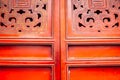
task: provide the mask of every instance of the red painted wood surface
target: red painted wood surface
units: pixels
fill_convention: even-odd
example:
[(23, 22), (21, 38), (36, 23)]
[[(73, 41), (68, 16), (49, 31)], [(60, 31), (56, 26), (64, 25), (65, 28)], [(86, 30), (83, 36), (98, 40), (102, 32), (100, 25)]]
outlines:
[(66, 34), (67, 32), (66, 37), (69, 38), (119, 38), (120, 33), (119, 32), (120, 16), (119, 18), (120, 12), (119, 13), (120, 8), (120, 1), (118, 0), (87, 0), (67, 0), (66, 7), (67, 7), (66, 14)]
[(68, 72), (69, 79), (67, 80), (102, 80), (100, 79), (105, 80), (119, 80), (120, 78), (120, 68), (118, 67), (110, 67), (112, 68), (108, 67), (94, 67), (90, 68), (92, 67), (86, 67), (88, 68), (81, 67), (83, 68), (69, 68), (69, 74)]
[(0, 3), (0, 15), (1, 13), (0, 22), (0, 29), (1, 27), (0, 32), (1, 32), (0, 35), (1, 38), (51, 38), (49, 37), (53, 36), (52, 31), (53, 30), (52, 23), (51, 14), (52, 16), (52, 7), (53, 1), (51, 0), (42, 0), (44, 1), (37, 0), (33, 1), (35, 0), (9, 0), (11, 1), (5, 0), (1, 0)]
[(51, 68), (47, 68), (33, 67), (6, 67), (8, 68), (3, 67), (5, 68), (0, 68), (1, 69), (0, 72), (0, 76), (1, 74), (0, 80), (52, 80), (52, 77), (51, 74), (52, 76), (52, 72)]
[(60, 39), (59, 18), (59, 0), (0, 0), (0, 76), (1, 74), (0, 80), (61, 80), (60, 73), (60, 45), (59, 41)]
[(30, 59), (28, 58), (33, 59), (38, 59), (36, 58), (45, 60), (48, 59), (52, 59), (53, 54), (52, 51), (52, 46), (46, 45), (47, 46), (43, 45), (32, 45), (34, 46), (30, 45), (20, 45), (22, 46), (18, 45), (7, 45), (9, 46), (5, 45), (7, 46), (3, 45), (5, 46), (0, 46), (0, 58), (9, 58), (14, 59), (15, 57), (15, 59), (19, 58), (28, 59), (26, 58)]
[(120, 0), (0, 0), (0, 76), (1, 74), (0, 80), (40, 80), (98, 80), (120, 80), (120, 54), (119, 56), (120, 48), (120, 19)]
[(120, 46), (114, 46), (110, 45), (112, 46), (106, 45), (101, 45), (103, 46), (99, 45), (72, 45), (68, 46), (68, 54), (67, 52), (68, 56), (68, 59), (75, 59), (90, 58), (107, 58), (105, 59), (110, 58), (120, 57), (120, 53), (119, 55), (120, 51)]
[(61, 17), (60, 15), (61, 22), (60, 20), (61, 28), (61, 76), (62, 80), (119, 80), (120, 78), (120, 59), (119, 55), (120, 51), (119, 47), (120, 41), (120, 15), (120, 0), (60, 0), (60, 11)]

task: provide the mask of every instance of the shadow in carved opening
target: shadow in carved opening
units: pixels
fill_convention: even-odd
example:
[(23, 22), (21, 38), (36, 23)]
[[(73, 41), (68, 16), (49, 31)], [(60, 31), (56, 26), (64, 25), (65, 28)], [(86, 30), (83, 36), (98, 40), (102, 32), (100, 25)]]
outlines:
[(45, 10), (46, 10), (46, 4), (43, 5), (45, 6), (41, 7)]
[(74, 4), (73, 6), (73, 10), (76, 10), (77, 8)]
[(11, 9), (9, 13), (12, 13), (14, 10), (15, 9)]
[(82, 14), (79, 14), (78, 16), (81, 20), (82, 18)]
[(21, 10), (17, 11), (17, 13), (22, 14), (26, 13), (25, 12), (24, 10), (20, 9)]
[(90, 20), (94, 22), (93, 23), (95, 22), (94, 18), (87, 18), (87, 20), (85, 21), (89, 22)]
[(109, 17), (105, 17), (104, 19), (103, 17), (103, 23), (106, 21), (110, 22), (111, 21)]
[(98, 15), (102, 13), (102, 11), (98, 10), (94, 11), (94, 13), (96, 13)]
[(37, 23), (34, 27), (41, 27), (41, 23), (39, 23), (41, 22)]
[(85, 26), (81, 23), (77, 24), (80, 26), (78, 27), (87, 27)]
[(1, 17), (4, 18), (5, 14), (6, 13), (1, 13)]
[(88, 13), (92, 10), (88, 9), (90, 10), (87, 10), (87, 14), (90, 14)]
[(3, 22), (0, 22), (0, 26), (8, 27), (3, 23)]
[(9, 19), (10, 23), (13, 19), (16, 24), (17, 20), (15, 17), (14, 17), (10, 17)]
[(110, 14), (110, 11), (108, 10), (104, 10), (109, 14)]
[(29, 9), (29, 11), (32, 15), (33, 12), (32, 9)]
[(115, 23), (112, 27), (119, 27), (119, 23), (117, 23), (119, 22)]
[(25, 23), (29, 20), (31, 23), (33, 20), (34, 19), (30, 17), (26, 17), (28, 18), (25, 18)]

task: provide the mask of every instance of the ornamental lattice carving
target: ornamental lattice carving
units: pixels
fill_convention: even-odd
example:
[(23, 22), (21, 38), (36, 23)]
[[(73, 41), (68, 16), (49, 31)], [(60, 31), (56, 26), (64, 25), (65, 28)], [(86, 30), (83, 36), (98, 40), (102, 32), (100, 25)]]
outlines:
[[(7, 35), (12, 36), (13, 38), (17, 36), (22, 37), (23, 35), (23, 39), (25, 37), (31, 38), (31, 36), (36, 37), (36, 36), (38, 37), (42, 36), (48, 33), (44, 33), (49, 29), (48, 26), (48, 10), (51, 11), (48, 8), (48, 0), (0, 0), (0, 34), (1, 34), (0, 36), (3, 37)], [(49, 30), (48, 32), (50, 32)], [(49, 35), (46, 35), (47, 36)]]
[(94, 34), (91, 36), (95, 36), (95, 34), (94, 33), (101, 34), (104, 36), (111, 36), (109, 35), (113, 36), (111, 35), (112, 33), (114, 37), (119, 35), (120, 37), (120, 0), (71, 0), (71, 4), (72, 18), (72, 28), (73, 32), (77, 32), (77, 34), (86, 35), (87, 33), (87, 35), (92, 33)]

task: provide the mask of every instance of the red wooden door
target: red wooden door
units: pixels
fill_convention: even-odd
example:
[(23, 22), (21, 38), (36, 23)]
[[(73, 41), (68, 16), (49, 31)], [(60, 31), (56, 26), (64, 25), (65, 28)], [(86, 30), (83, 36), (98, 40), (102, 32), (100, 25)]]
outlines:
[(59, 36), (59, 0), (0, 0), (0, 76), (1, 74), (0, 80), (60, 80), (60, 60), (59, 55), (60, 57)]
[(61, 66), (61, 80), (120, 80), (120, 36), (120, 0), (60, 0), (61, 6), (60, 4), (61, 15), (60, 19), (61, 19)]
[(120, 33), (120, 0), (0, 0), (0, 76), (1, 74), (0, 80), (120, 80), (120, 41), (119, 37)]

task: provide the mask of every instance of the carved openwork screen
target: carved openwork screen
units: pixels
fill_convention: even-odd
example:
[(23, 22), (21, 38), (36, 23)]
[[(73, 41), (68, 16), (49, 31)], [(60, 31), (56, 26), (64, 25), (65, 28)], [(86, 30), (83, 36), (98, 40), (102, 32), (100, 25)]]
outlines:
[(52, 1), (50, 0), (0, 0), (0, 38), (42, 38), (40, 37), (45, 38), (47, 38), (52, 36), (51, 19), (51, 7)]
[(70, 37), (77, 38), (97, 38), (95, 37), (100, 38), (119, 38), (120, 36), (120, 0), (70, 0), (72, 1), (67, 0), (67, 29), (66, 27), (67, 33), (67, 37), (72, 38)]

